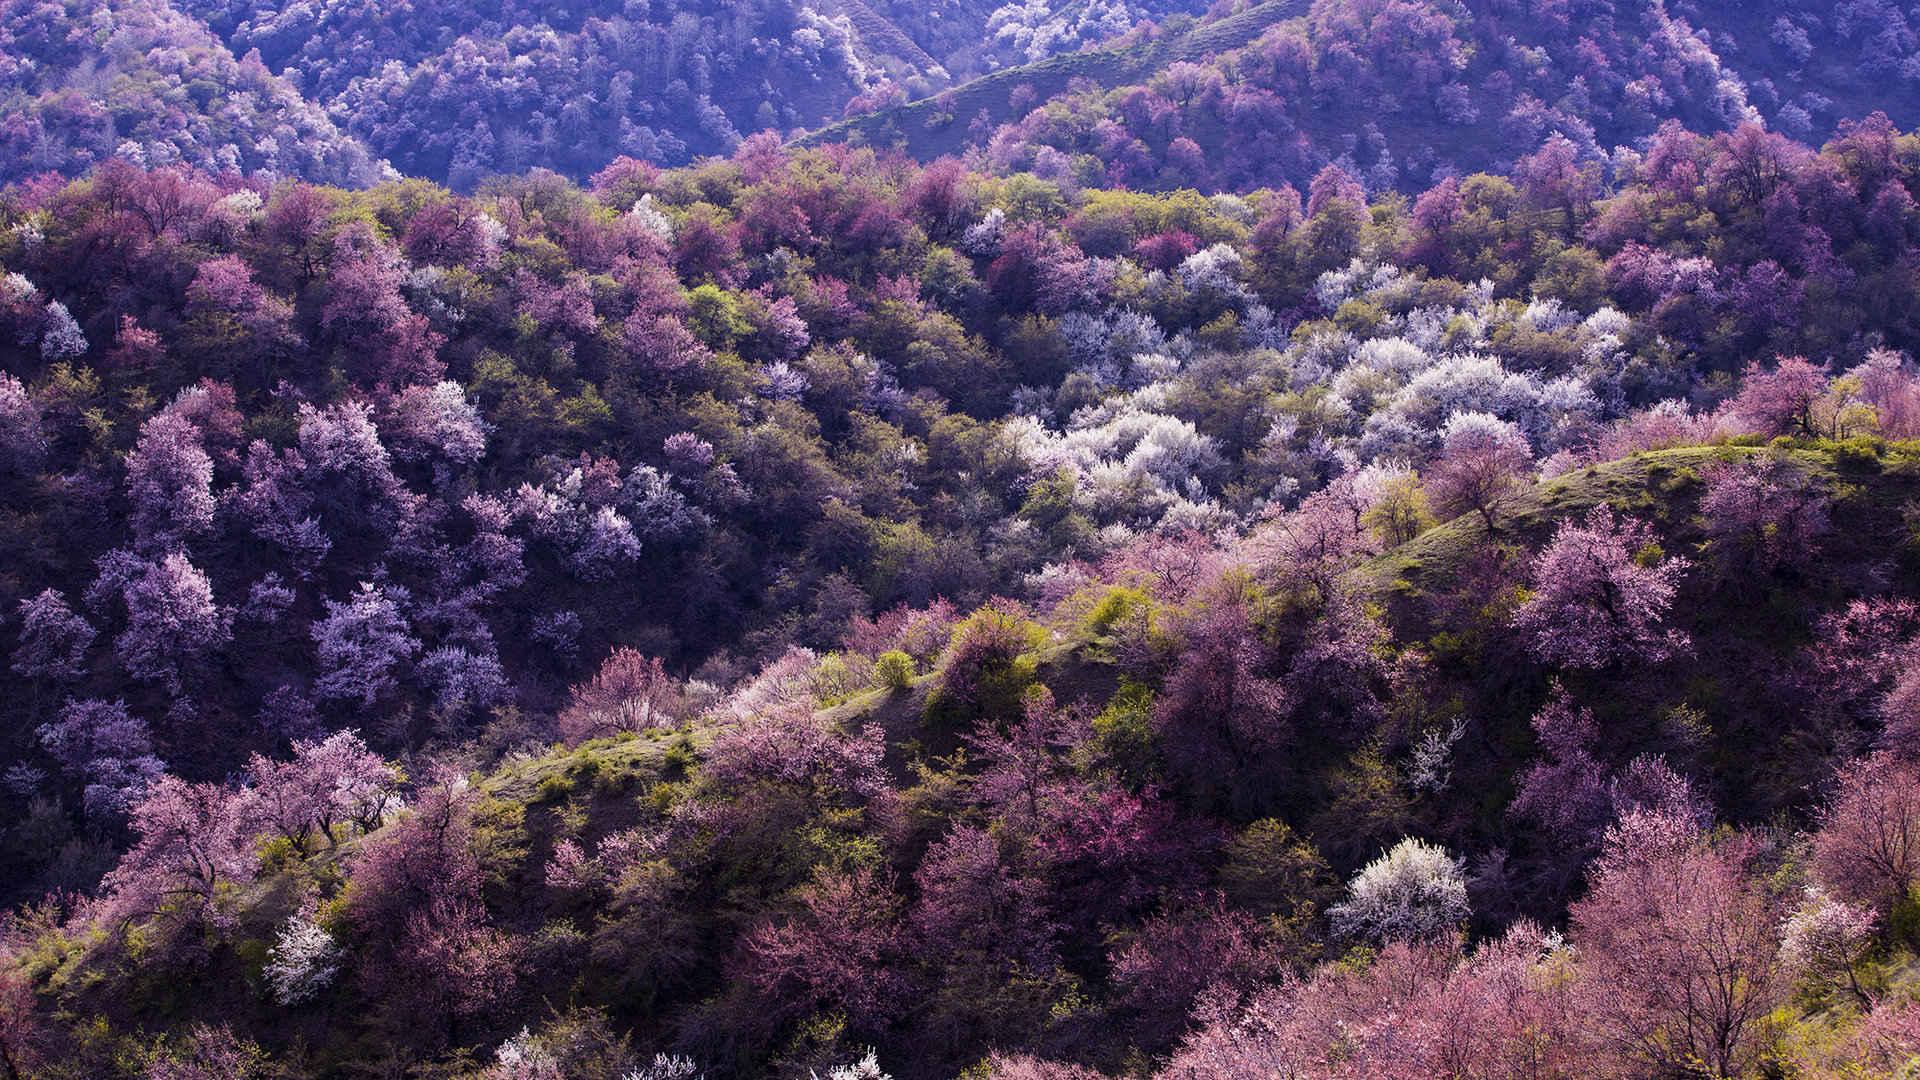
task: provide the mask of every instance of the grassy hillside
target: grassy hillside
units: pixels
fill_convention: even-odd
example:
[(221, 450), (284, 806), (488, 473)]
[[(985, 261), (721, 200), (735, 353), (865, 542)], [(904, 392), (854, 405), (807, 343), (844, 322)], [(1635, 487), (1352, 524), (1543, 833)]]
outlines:
[[(1694, 642), (1679, 685), (1622, 685), (1609, 673), (1561, 673), (1560, 678), (1630, 744), (1661, 746), (1693, 756), (1702, 772), (1714, 777), (1716, 801), (1760, 818), (1803, 804), (1831, 758), (1848, 735), (1810, 730), (1779, 693), (1777, 681), (1813, 634), (1817, 616), (1899, 583), (1912, 584), (1920, 570), (1912, 523), (1920, 498), (1920, 446), (1913, 444), (1781, 442), (1774, 446), (1731, 445), (1663, 450), (1583, 468), (1541, 483), (1517, 500), (1491, 541), (1476, 518), (1462, 516), (1372, 560), (1358, 571), (1388, 612), (1399, 640), (1423, 641), (1438, 663), (1479, 686), (1478, 709), (1502, 714), (1514, 755), (1531, 752), (1526, 722), (1545, 688), (1540, 671), (1505, 671), (1487, 642), (1516, 599), (1487, 595), (1479, 626), (1460, 617), (1460, 599), (1497, 574), (1489, 562), (1527, 559), (1564, 523), (1602, 504), (1652, 523), (1665, 553), (1693, 560), (1675, 604), (1672, 622)], [(1699, 506), (1703, 473), (1719, 464), (1765, 453), (1782, 454), (1831, 498), (1831, 530), (1821, 538), (1818, 562), (1801, 573), (1748, 576), (1724, 570), (1707, 541)], [(1672, 730), (1678, 716), (1690, 730)]]
[[(1651, 520), (1675, 543), (1677, 553), (1697, 556), (1705, 538), (1695, 517), (1701, 470), (1763, 453), (1782, 453), (1835, 499), (1834, 530), (1827, 545), (1828, 564), (1869, 565), (1900, 553), (1886, 545), (1901, 532), (1906, 507), (1920, 496), (1920, 448), (1910, 444), (1834, 444), (1782, 442), (1780, 448), (1743, 445), (1680, 448), (1640, 453), (1626, 459), (1588, 466), (1542, 482), (1516, 500), (1501, 525), (1502, 539), (1537, 549), (1561, 522), (1602, 504)], [(1428, 531), (1416, 539), (1377, 558), (1364, 569), (1381, 593), (1405, 598), (1421, 595), (1423, 586), (1452, 578), (1486, 542), (1481, 524), (1469, 514)]]

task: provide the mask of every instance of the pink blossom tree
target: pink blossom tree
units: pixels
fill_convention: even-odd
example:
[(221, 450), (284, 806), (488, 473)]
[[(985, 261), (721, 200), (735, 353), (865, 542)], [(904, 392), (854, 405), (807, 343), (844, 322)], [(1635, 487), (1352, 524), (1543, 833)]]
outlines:
[(1316, 175), (1310, 185), (1305, 211), (1307, 218), (1317, 217), (1325, 207), (1334, 202), (1345, 202), (1355, 210), (1364, 211), (1366, 207), (1365, 192), (1359, 181), (1336, 164), (1329, 164)]
[(1687, 561), (1679, 556), (1658, 557), (1651, 527), (1631, 517), (1617, 517), (1607, 506), (1596, 506), (1583, 521), (1565, 521), (1534, 563), (1535, 591), (1514, 615), (1513, 624), (1526, 638), (1531, 652), (1543, 662), (1573, 668), (1603, 668), (1626, 662), (1660, 662), (1689, 646), (1685, 632), (1664, 625)]
[(1272, 761), (1293, 735), (1290, 724), (1291, 704), (1285, 689), (1270, 670), (1270, 662), (1240, 603), (1221, 602), (1191, 629), (1188, 646), (1157, 704), (1153, 721), (1174, 774), (1211, 789), (1223, 784), (1240, 799), (1251, 793), (1236, 782), (1259, 762)]
[(258, 362), (264, 372), (267, 363), (298, 341), (291, 325), (292, 308), (287, 302), (266, 292), (253, 278), (250, 268), (238, 256), (226, 255), (201, 263), (187, 292), (188, 337), (194, 345), (228, 364), (249, 360)]
[(1378, 550), (1377, 538), (1362, 522), (1370, 504), (1350, 477), (1342, 477), (1304, 500), (1296, 510), (1274, 514), (1270, 523), (1261, 527), (1249, 542), (1250, 552), (1263, 573), (1278, 579), (1283, 586), (1323, 606), (1334, 597), (1340, 576), (1362, 558)]
[(968, 962), (1019, 966), (1029, 971), (1049, 971), (1057, 962), (1057, 927), (1047, 910), (1044, 880), (1019, 864), (1019, 844), (980, 828), (962, 825), (952, 829), (929, 849), (916, 874), (919, 895), (911, 913), (911, 926), (925, 948), (937, 954), (966, 958)]
[(1829, 380), (1825, 365), (1815, 366), (1802, 357), (1782, 357), (1771, 370), (1762, 367), (1757, 359), (1750, 361), (1742, 374), (1740, 391), (1732, 403), (1732, 410), (1762, 435), (1814, 434), (1814, 405), (1827, 391)]
[(1804, 648), (1786, 682), (1801, 694), (1804, 707), (1827, 714), (1852, 715), (1855, 720), (1868, 720), (1877, 705), (1892, 729), (1883, 733), (1890, 745), (1911, 756), (1920, 746), (1903, 737), (1914, 715), (1905, 707), (1911, 699), (1891, 693), (1915, 670), (1915, 659), (1920, 646), (1920, 604), (1900, 597), (1872, 597), (1852, 601), (1843, 609), (1825, 614), (1816, 623), (1814, 641)]
[(458, 383), (445, 380), (433, 384), (408, 386), (394, 397), (388, 405), (389, 427), (396, 457), (404, 461), (441, 460), (454, 465), (467, 466), (476, 463), (484, 455), (489, 428)]
[(1629, 814), (1609, 832), (1606, 849), (1589, 874), (1589, 895), (1572, 907), (1572, 936), (1582, 958), (1582, 1004), (1608, 1051), (1656, 1072), (1677, 1074), (1697, 1068), (1720, 1080), (1748, 1075), (1767, 1047), (1766, 1015), (1784, 999), (1786, 988), (1777, 960), (1781, 906), (1752, 867), (1762, 850), (1751, 836), (1709, 837), (1689, 818), (1654, 811)]
[(823, 868), (796, 894), (796, 909), (790, 916), (765, 922), (748, 933), (741, 947), (740, 978), (760, 993), (779, 1016), (793, 1020), (823, 1010), (841, 1011), (856, 1030), (873, 1031), (904, 1008), (907, 985), (899, 970), (905, 955), (900, 920), (901, 902), (891, 882), (863, 868), (840, 872)]
[(377, 827), (396, 798), (397, 780), (393, 767), (367, 749), (356, 733), (342, 730), (317, 741), (296, 741), (290, 761), (276, 762), (255, 754), (248, 762), (259, 810), (265, 820), (303, 852), (309, 849), (314, 832), (336, 844), (335, 826), (351, 820), (367, 831)]
[(411, 809), (388, 829), (366, 840), (352, 856), (345, 913), (366, 944), (358, 964), (360, 979), (370, 992), (407, 1003), (411, 1015), (446, 1024), (445, 1035), (461, 1019), (487, 1010), (510, 994), (519, 967), (516, 943), (494, 927), (480, 896), (481, 869), (474, 851), (474, 794), (463, 776), (450, 769), (440, 769), (417, 795)]
[(21, 1080), (32, 1075), (44, 1059), (49, 1028), (37, 1010), (32, 981), (28, 974), (8, 958), (10, 962), (0, 969), (0, 1066), (7, 1080)]
[(1859, 379), (1861, 398), (1873, 409), (1879, 432), (1888, 439), (1910, 439), (1920, 436), (1920, 382), (1897, 353), (1884, 349), (1876, 349), (1850, 374)]
[(217, 904), (220, 885), (250, 881), (256, 869), (251, 796), (213, 783), (190, 783), (164, 773), (137, 798), (129, 812), (129, 827), (137, 839), (117, 867), (106, 876), (101, 887), (108, 898), (106, 910), (124, 926), (127, 921), (172, 909), (191, 919), (218, 922), (223, 918)]
[(195, 1023), (182, 1043), (164, 1050), (154, 1058), (143, 1075), (145, 1080), (256, 1080), (269, 1075), (266, 1054), (255, 1044), (238, 1036), (225, 1024), (216, 1027)]
[(1829, 529), (1828, 508), (1831, 499), (1800, 470), (1781, 457), (1755, 456), (1736, 464), (1724, 464), (1707, 469), (1701, 507), (1714, 550), (1729, 571), (1766, 573), (1782, 568), (1799, 568), (1817, 555), (1816, 538)]
[(571, 743), (627, 732), (677, 724), (681, 696), (677, 682), (668, 675), (660, 661), (627, 647), (618, 647), (608, 657), (592, 680), (573, 688), (572, 700), (557, 718), (561, 733)]
[(1129, 1026), (1146, 1045), (1165, 1044), (1187, 1026), (1192, 1005), (1204, 993), (1245, 992), (1286, 972), (1287, 955), (1270, 928), (1252, 915), (1230, 908), (1218, 898), (1151, 918), (1108, 953), (1114, 981), (1129, 1014)]
[(443, 339), (428, 327), (426, 317), (412, 313), (400, 291), (407, 269), (404, 258), (364, 224), (354, 223), (339, 231), (328, 267), (327, 302), (321, 313), (321, 327), (341, 344), (352, 343), (354, 367), (365, 379), (396, 385), (436, 380), (444, 368), (435, 355)]
[(1887, 912), (1907, 899), (1920, 879), (1920, 766), (1883, 750), (1842, 766), (1814, 837), (1813, 870), (1834, 897)]
[(1479, 515), (1489, 535), (1495, 530), (1498, 515), (1510, 505), (1531, 480), (1532, 452), (1524, 437), (1515, 426), (1484, 413), (1470, 412), (1453, 414), (1443, 427), (1441, 455), (1429, 470), (1426, 487), (1430, 504), (1445, 518), (1473, 512)]
[(1591, 752), (1599, 733), (1591, 709), (1576, 708), (1563, 686), (1555, 685), (1545, 706), (1534, 716), (1531, 722), (1546, 754), (1532, 765), (1520, 776), (1519, 793), (1510, 809), (1511, 814), (1540, 828), (1552, 843), (1577, 852), (1596, 842), (1612, 821), (1613, 803), (1606, 784), (1606, 768)]
[(419, 1009), (427, 1016), (446, 1016), (450, 1026), (459, 1019), (479, 1015), (510, 998), (521, 968), (521, 950), (515, 938), (493, 926), (486, 909), (474, 895), (441, 895), (407, 914), (405, 927), (393, 955), (394, 970), (387, 976), (397, 981), (396, 993), (407, 1001), (409, 1011)]
[(1545, 753), (1521, 775), (1518, 795), (1508, 811), (1516, 818), (1542, 830), (1546, 861), (1556, 891), (1565, 887), (1600, 850), (1607, 829), (1626, 813), (1649, 809), (1703, 822), (1709, 817), (1705, 804), (1689, 784), (1656, 755), (1642, 755), (1621, 769), (1610, 769), (1594, 756), (1600, 733), (1590, 708), (1576, 708), (1564, 687), (1556, 685), (1532, 724)]

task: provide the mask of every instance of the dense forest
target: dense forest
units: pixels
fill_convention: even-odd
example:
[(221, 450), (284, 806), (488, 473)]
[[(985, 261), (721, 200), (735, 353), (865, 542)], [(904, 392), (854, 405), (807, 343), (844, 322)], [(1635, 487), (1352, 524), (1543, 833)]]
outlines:
[(0, 1080), (1273, 1080), (1914, 1080), (1920, 1061), (1920, 138), (1914, 12), (1895, 4), (1357, 1), (1169, 4), (477, 5), (0, 3), (0, 448)]

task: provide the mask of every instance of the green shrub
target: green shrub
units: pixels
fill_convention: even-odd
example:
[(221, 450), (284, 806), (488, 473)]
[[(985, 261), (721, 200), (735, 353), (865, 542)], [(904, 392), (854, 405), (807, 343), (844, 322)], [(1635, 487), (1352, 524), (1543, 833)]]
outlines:
[(668, 780), (677, 780), (685, 777), (697, 762), (697, 753), (692, 741), (683, 733), (667, 749), (661, 758), (662, 776)]
[(555, 773), (545, 777), (538, 783), (533, 801), (536, 805), (560, 801), (568, 797), (573, 789), (574, 783), (571, 777), (563, 774)]
[(1882, 439), (1870, 436), (1858, 436), (1833, 445), (1831, 453), (1837, 467), (1852, 470), (1877, 470), (1886, 445)]
[(893, 650), (883, 653), (877, 660), (874, 669), (876, 680), (880, 685), (890, 691), (898, 692), (906, 689), (911, 685), (914, 674), (914, 660), (903, 651)]
[(261, 871), (265, 873), (272, 873), (291, 866), (299, 861), (300, 855), (291, 840), (277, 833), (263, 838), (259, 843), (257, 848)]
[(1100, 638), (1109, 636), (1117, 624), (1122, 623), (1138, 613), (1152, 610), (1152, 600), (1143, 589), (1115, 585), (1104, 594), (1087, 616), (1083, 628), (1089, 637)]
[(1119, 689), (1107, 706), (1093, 721), (1092, 726), (1101, 753), (1116, 764), (1122, 774), (1131, 780), (1144, 781), (1158, 771), (1159, 757), (1153, 721), (1154, 696), (1150, 687), (1123, 676)]
[(1659, 481), (1662, 490), (1671, 494), (1680, 494), (1697, 487), (1701, 482), (1698, 473), (1690, 467), (1681, 467)]
[(927, 702), (927, 719), (935, 724), (957, 729), (975, 717), (1011, 717), (1019, 711), (1023, 694), (1038, 680), (1038, 649), (1048, 641), (1046, 630), (1020, 613), (989, 606), (979, 610), (957, 628), (941, 664), (939, 685)]

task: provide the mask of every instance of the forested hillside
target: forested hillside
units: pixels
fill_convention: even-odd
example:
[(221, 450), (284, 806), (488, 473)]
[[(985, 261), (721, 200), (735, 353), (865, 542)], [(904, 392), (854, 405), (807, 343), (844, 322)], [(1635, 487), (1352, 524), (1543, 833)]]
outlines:
[(61, 171), (77, 174), (115, 157), (138, 166), (180, 164), (204, 170), (300, 177), (314, 182), (361, 186), (380, 181), (382, 172), (359, 142), (339, 130), (327, 114), (251, 56), (239, 61), (203, 24), (161, 1), (84, 0), (70, 5), (5, 0), (0, 15), (0, 183)]
[(907, 147), (923, 161), (977, 149), (980, 167), (1088, 186), (1213, 192), (1307, 183), (1325, 164), (1338, 163), (1374, 193), (1420, 191), (1450, 175), (1511, 169), (1555, 132), (1593, 161), (1633, 153), (1668, 120), (1710, 134), (1753, 122), (1815, 144), (1877, 110), (1903, 127), (1920, 123), (1920, 16), (1890, 0), (1854, 0), (1817, 9), (1777, 0), (1745, 5), (1626, 0), (1537, 5), (1495, 0), (1229, 0), (1204, 8), (1192, 0), (833, 2), (494, 4), (247, 3), (222, 0), (10, 0), (0, 21), (0, 182), (87, 169), (111, 158), (364, 187), (399, 173), (471, 192), (487, 178), (547, 168), (582, 183), (622, 154), (668, 167), (731, 152), (752, 133)]
[(1027, 171), (1093, 186), (1234, 191), (1285, 182), (1302, 187), (1327, 163), (1337, 163), (1375, 191), (1418, 191), (1446, 177), (1481, 170), (1507, 171), (1551, 133), (1563, 136), (1590, 160), (1636, 150), (1668, 120), (1708, 132), (1757, 121), (1794, 138), (1824, 140), (1843, 122), (1882, 109), (1904, 126), (1920, 121), (1920, 65), (1911, 15), (1892, 3), (1856, 2), (1816, 12), (1798, 4), (1727, 5), (1599, 2), (1540, 5), (1483, 0), (1418, 3), (1401, 0), (1272, 0), (1229, 8), (1198, 24), (1168, 23), (1144, 27), (1098, 50), (1008, 70), (921, 101), (857, 118), (816, 137), (906, 146), (922, 157), (977, 149), (996, 171)]
[(1752, 124), (1708, 136), (1668, 124), (1637, 154), (1600, 163), (1551, 136), (1503, 175), (1447, 177), (1411, 201), (1328, 165), (1302, 190), (1151, 194), (755, 135), (729, 157), (670, 172), (624, 157), (580, 188), (548, 172), (458, 195), (418, 179), (354, 190), (114, 159), (82, 178), (12, 185), (0, 199), (0, 468), (7, 862), (0, 1060), (28, 1076), (1010, 1076), (1896, 1076), (1919, 1047), (1912, 994), (1920, 822), (1913, 716), (1920, 386), (1908, 355), (1920, 333), (1920, 140), (1874, 115), (1815, 151)]

